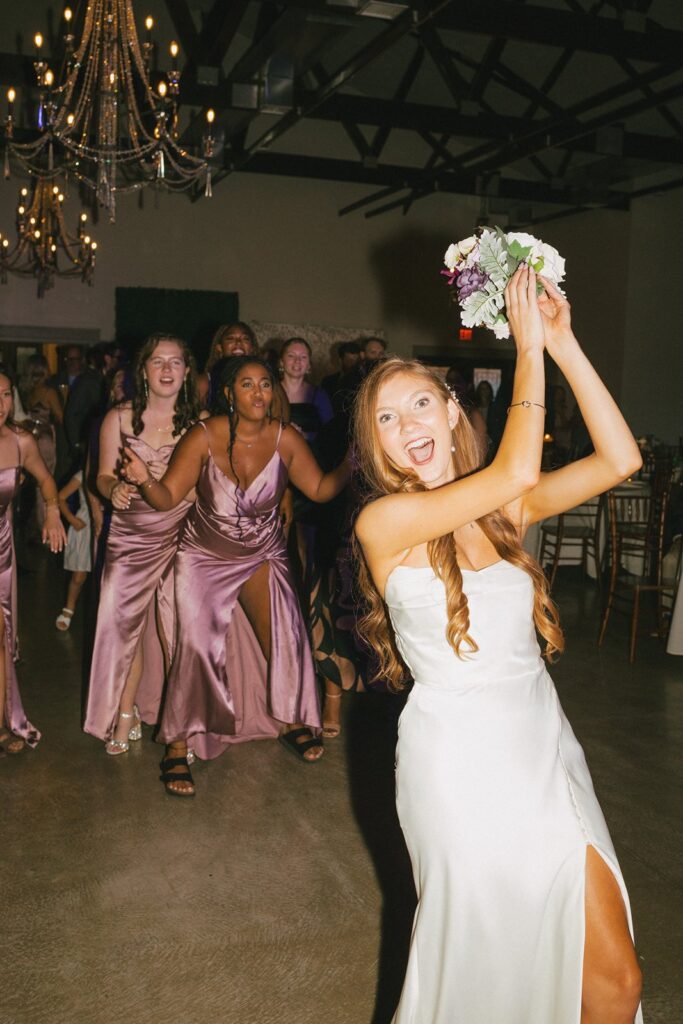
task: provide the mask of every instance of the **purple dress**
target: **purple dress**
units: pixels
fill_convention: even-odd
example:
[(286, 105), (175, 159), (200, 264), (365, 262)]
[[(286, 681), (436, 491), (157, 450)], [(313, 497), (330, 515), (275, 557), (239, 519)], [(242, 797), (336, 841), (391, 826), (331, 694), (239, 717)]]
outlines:
[(29, 747), (36, 747), (41, 735), (27, 719), (22, 705), (15, 668), (16, 640), (16, 602), (14, 598), (14, 590), (16, 575), (16, 568), (11, 524), (7, 516), (7, 512), (17, 492), (21, 467), (18, 465), (0, 470), (0, 606), (4, 618), (5, 634), (6, 725), (13, 734), (24, 739)]
[[(161, 512), (152, 509), (137, 492), (132, 495), (129, 510), (113, 510), (107, 543), (101, 587), (84, 730), (103, 740), (110, 738), (117, 719), (120, 700), (139, 640), (142, 635), (144, 667), (136, 698), (142, 720), (151, 724), (157, 723), (164, 683), (164, 659), (156, 621), (156, 610), (171, 657), (175, 639), (175, 615), (173, 593), (173, 561), (177, 550), (181, 529), (191, 503), (184, 500), (173, 510)], [(129, 447), (143, 460), (154, 459), (168, 464), (177, 442), (154, 449), (139, 437), (122, 433), (122, 444)]]
[[(271, 459), (244, 492), (220, 470), (210, 451), (197, 483), (197, 500), (187, 518), (175, 564), (176, 601), (178, 620), (177, 643), (158, 737), (165, 743), (185, 739), (198, 756), (206, 759), (218, 756), (231, 743), (277, 736), (282, 723), (303, 723), (315, 730), (321, 726), (315, 672), (307, 634), (294, 587), (278, 505), (288, 481), (287, 469), (279, 456), (279, 440)], [(271, 619), (271, 656), (269, 670), (252, 629), (237, 599), (243, 583), (263, 564), (268, 564)]]

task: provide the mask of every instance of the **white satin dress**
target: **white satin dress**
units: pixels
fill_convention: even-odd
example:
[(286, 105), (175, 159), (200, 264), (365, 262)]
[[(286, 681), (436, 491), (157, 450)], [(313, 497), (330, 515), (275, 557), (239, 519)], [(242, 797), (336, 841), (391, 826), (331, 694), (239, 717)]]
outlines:
[[(541, 658), (533, 621), (533, 583), (526, 572), (501, 560), (477, 572), (463, 571), (463, 587), (469, 603), (470, 631), (480, 651), (458, 659), (446, 640), (446, 590), (431, 568), (399, 566), (389, 575), (385, 595), (400, 652), (416, 681), (400, 719), (397, 752), (397, 809), (411, 859), (418, 898), (406, 977), (394, 1024), (580, 1024), (584, 925), (585, 848), (590, 844), (599, 852), (616, 877), (632, 923), (625, 885), (582, 751), (561, 708), (556, 690)], [(640, 1009), (635, 1024), (643, 1024)]]

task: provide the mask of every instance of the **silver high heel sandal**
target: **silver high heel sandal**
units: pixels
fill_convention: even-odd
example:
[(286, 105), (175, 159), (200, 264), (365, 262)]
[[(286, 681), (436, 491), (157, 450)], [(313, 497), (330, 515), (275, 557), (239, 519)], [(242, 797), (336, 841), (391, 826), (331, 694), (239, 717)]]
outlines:
[(127, 740), (120, 740), (114, 739), (108, 740), (105, 744), (105, 750), (107, 754), (114, 756), (128, 752), (130, 747), (130, 742), (138, 741), (142, 738), (141, 719), (137, 705), (135, 705), (132, 713), (119, 712), (118, 719), (133, 719), (134, 723), (129, 731)]

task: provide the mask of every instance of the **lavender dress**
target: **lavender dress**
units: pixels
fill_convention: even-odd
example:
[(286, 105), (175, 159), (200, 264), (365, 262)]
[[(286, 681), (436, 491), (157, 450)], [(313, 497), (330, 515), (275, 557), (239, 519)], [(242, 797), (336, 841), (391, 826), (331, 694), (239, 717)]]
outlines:
[[(279, 455), (279, 434), (276, 448), (269, 462), (244, 492), (219, 469), (210, 451), (197, 485), (197, 500), (187, 518), (175, 564), (175, 579), (178, 622), (177, 644), (169, 680), (159, 736), (164, 743), (185, 739), (201, 758), (217, 757), (231, 743), (277, 736), (282, 723), (301, 722), (316, 730), (321, 723), (314, 667), (306, 630), (294, 588), (278, 506), (288, 480), (287, 470)], [(263, 564), (268, 564), (271, 619), (271, 656), (269, 670), (250, 625), (237, 599), (242, 585)]]
[[(136, 698), (142, 720), (151, 724), (157, 723), (164, 682), (164, 659), (156, 621), (156, 610), (171, 657), (175, 640), (175, 615), (173, 593), (173, 561), (177, 550), (181, 529), (191, 503), (184, 500), (173, 510), (161, 512), (151, 508), (139, 494), (132, 495), (129, 510), (113, 510), (105, 556), (90, 677), (90, 684), (84, 730), (101, 739), (109, 740), (117, 719), (120, 700), (139, 640), (142, 635), (144, 668)], [(139, 437), (122, 433), (122, 445), (128, 446), (142, 459), (169, 462), (177, 441), (155, 449)]]
[(16, 638), (16, 604), (14, 591), (16, 568), (11, 524), (7, 516), (7, 512), (18, 490), (20, 471), (20, 465), (0, 470), (0, 606), (4, 618), (5, 630), (6, 720), (7, 726), (13, 734), (24, 739), (29, 746), (35, 747), (40, 739), (40, 734), (27, 719), (22, 705), (15, 668)]

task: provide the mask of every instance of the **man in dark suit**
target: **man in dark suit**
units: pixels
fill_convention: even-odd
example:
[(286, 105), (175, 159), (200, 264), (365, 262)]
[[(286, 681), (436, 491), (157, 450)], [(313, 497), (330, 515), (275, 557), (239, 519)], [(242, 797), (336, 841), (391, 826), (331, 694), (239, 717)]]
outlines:
[(337, 347), (337, 355), (340, 366), (338, 371), (322, 379), (321, 386), (327, 393), (331, 400), (333, 401), (341, 380), (344, 376), (352, 371), (359, 363), (361, 359), (361, 347), (357, 342), (353, 341), (339, 343)]
[(94, 416), (101, 412), (106, 401), (105, 386), (105, 376), (109, 370), (116, 369), (119, 357), (119, 347), (114, 343), (101, 343), (92, 347), (88, 354), (89, 366), (75, 380), (68, 396), (64, 417), (64, 427), (69, 450), (69, 457), (73, 473), (82, 466), (82, 461), (87, 445), (89, 427)]

